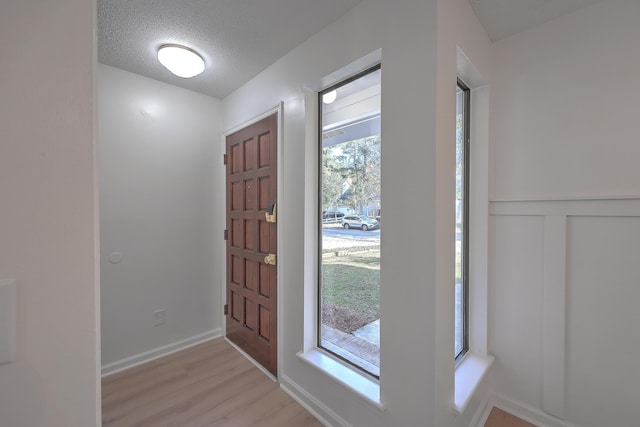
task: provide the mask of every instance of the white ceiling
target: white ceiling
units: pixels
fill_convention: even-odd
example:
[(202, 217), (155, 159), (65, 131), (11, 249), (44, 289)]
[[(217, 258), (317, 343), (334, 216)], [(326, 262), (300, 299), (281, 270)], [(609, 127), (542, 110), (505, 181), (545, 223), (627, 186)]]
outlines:
[(502, 39), (553, 19), (602, 0), (469, 0), (478, 17), (493, 42)]
[[(359, 0), (108, 0), (98, 0), (98, 62), (219, 98), (223, 98), (298, 45), (340, 17), (357, 4)], [(163, 44), (182, 44), (199, 52), (204, 58), (207, 68), (203, 74), (191, 79), (184, 79), (174, 76), (159, 64), (156, 56), (157, 48)]]
[[(337, 19), (357, 4), (359, 0), (121, 0), (98, 0), (98, 60), (102, 63), (222, 99), (298, 45)], [(491, 39), (495, 41), (601, 0), (469, 0)], [(191, 79), (182, 79), (171, 74), (158, 63), (156, 56), (158, 47), (164, 44), (182, 44), (199, 52), (204, 58), (207, 68), (204, 73)]]

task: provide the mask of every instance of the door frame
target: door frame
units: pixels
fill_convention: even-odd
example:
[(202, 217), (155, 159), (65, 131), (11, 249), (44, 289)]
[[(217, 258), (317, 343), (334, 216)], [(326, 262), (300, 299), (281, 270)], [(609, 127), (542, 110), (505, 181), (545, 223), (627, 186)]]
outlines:
[[(227, 320), (222, 307), (227, 301), (226, 243), (225, 239), (220, 239), (221, 256), (220, 289), (220, 299), (221, 333), (225, 340), (242, 353), (256, 366), (268, 376), (278, 382), (281, 374), (282, 308), (282, 267), (286, 262), (283, 257), (283, 243), (282, 220), (284, 209), (280, 209), (283, 204), (283, 140), (282, 136), (283, 126), (283, 104), (281, 100), (277, 105), (246, 121), (223, 132), (221, 140), (221, 154), (226, 154), (226, 137), (277, 113), (277, 122), (276, 126), (277, 138), (276, 146), (277, 154), (277, 207), (278, 223), (276, 235), (277, 241), (276, 287), (277, 297), (276, 317), (277, 327), (277, 378), (264, 367), (258, 363), (238, 347), (226, 338)], [(220, 201), (220, 237), (226, 228), (226, 168), (221, 166), (219, 175), (220, 179), (219, 189), (221, 194)], [(221, 155), (218, 163), (223, 164)]]

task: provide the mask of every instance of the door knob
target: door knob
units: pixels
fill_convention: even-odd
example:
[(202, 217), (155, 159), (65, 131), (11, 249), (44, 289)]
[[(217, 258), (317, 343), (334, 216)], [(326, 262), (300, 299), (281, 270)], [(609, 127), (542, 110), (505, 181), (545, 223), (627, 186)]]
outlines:
[(264, 259), (264, 263), (268, 265), (276, 265), (276, 255), (274, 254), (267, 254)]

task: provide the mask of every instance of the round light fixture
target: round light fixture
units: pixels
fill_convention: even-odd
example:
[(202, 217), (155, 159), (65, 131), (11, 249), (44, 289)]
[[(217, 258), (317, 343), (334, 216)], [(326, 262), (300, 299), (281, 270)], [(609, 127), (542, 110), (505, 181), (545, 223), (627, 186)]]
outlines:
[(323, 95), (322, 99), (324, 104), (330, 104), (334, 102), (336, 100), (337, 94), (336, 90), (331, 91)]
[(171, 72), (177, 76), (184, 78), (190, 78), (200, 74), (204, 71), (205, 67), (204, 60), (199, 54), (192, 50), (183, 46), (177, 45), (162, 45), (158, 51), (158, 59), (161, 64)]

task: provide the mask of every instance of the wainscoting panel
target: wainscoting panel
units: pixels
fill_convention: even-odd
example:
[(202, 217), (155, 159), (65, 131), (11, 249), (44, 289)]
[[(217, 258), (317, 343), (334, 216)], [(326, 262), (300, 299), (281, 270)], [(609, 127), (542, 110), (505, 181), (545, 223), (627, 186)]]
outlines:
[(493, 369), (496, 383), (501, 386), (500, 391), (508, 390), (509, 395), (516, 399), (541, 408), (540, 393), (542, 385), (542, 292), (544, 256), (544, 218), (540, 216), (491, 216), (490, 221), (490, 250), (489, 254), (490, 266), (488, 323), (489, 321), (489, 352), (496, 357)]
[(603, 197), (589, 199), (496, 201), (490, 203), (490, 294), (489, 334), (490, 351), (496, 358), (496, 388), (497, 392), (542, 410), (559, 420), (566, 420), (582, 427), (600, 427), (604, 425), (635, 426), (640, 415), (637, 399), (640, 394), (640, 371), (637, 359), (640, 349), (640, 213), (640, 198)]
[(638, 357), (640, 353), (640, 217), (597, 217), (569, 217), (567, 227), (567, 336), (567, 407), (569, 416), (582, 426), (640, 426), (640, 371)]

